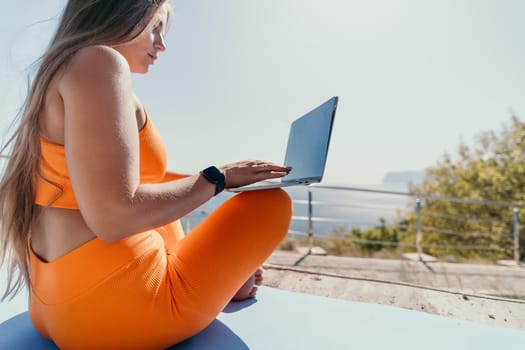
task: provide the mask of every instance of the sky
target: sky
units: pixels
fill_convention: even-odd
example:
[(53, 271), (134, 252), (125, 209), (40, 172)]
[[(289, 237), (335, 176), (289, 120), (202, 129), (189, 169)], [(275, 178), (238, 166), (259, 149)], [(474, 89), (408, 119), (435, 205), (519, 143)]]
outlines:
[[(148, 74), (133, 77), (134, 90), (144, 104), (167, 146), (170, 170), (193, 173), (212, 164), (217, 166), (244, 159), (263, 159), (282, 164), (290, 122), (336, 94), (340, 98), (323, 183), (346, 185), (379, 185), (386, 172), (422, 170), (435, 165), (445, 152), (455, 154), (461, 141), (473, 146), (477, 137), (482, 131), (499, 130), (514, 114), (525, 120), (524, 84), (525, 80), (524, 1), (519, 0), (229, 0), (174, 0), (173, 4), (175, 13), (166, 40), (168, 49), (159, 58)], [(64, 0), (27, 0), (23, 2), (6, 2), (0, 15), (0, 128), (4, 131), (25, 97), (28, 66), (43, 53), (57, 24)]]

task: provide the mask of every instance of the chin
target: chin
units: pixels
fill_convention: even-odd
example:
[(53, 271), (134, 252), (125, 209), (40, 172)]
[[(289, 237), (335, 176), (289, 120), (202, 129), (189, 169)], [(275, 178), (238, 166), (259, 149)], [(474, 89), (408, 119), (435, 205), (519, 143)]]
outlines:
[(149, 72), (149, 66), (144, 66), (146, 67), (134, 67), (136, 68), (132, 69), (132, 73), (143, 74), (145, 74)]

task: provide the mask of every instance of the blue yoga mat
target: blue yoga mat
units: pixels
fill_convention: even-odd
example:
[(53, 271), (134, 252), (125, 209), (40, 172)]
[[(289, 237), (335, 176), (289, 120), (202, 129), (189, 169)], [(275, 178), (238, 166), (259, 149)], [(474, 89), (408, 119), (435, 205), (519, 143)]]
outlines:
[[(279, 349), (327, 350), (332, 349), (376, 349), (381, 350), (406, 349), (445, 350), (460, 349), (491, 350), (499, 348), (507, 350), (525, 349), (525, 331), (489, 326), (390, 306), (347, 301), (284, 291), (267, 287), (260, 287), (257, 298), (247, 301), (230, 303), (211, 325), (195, 336), (169, 349), (176, 350), (195, 350), (212, 349), (216, 350)], [(0, 349), (56, 349), (53, 343), (42, 338), (33, 328), (26, 312), (22, 313), (0, 324)]]

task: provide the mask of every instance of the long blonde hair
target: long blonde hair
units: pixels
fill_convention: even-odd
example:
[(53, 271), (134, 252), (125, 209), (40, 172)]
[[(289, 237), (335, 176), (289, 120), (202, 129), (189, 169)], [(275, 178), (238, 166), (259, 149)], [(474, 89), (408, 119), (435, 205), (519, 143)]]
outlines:
[(19, 114), (20, 119), (18, 127), (0, 149), (0, 155), (6, 162), (0, 182), (0, 268), (7, 267), (8, 276), (6, 288), (1, 299), (12, 298), (29, 283), (29, 264), (28, 243), (31, 225), (38, 212), (37, 208), (34, 204), (34, 184), (36, 176), (42, 176), (39, 172), (40, 149), (39, 136), (39, 117), (48, 86), (55, 75), (79, 49), (94, 45), (114, 45), (133, 40), (144, 30), (157, 10), (166, 0), (69, 0), (63, 11), (58, 28), (47, 50), (39, 60), (39, 67), (31, 85), (28, 94)]

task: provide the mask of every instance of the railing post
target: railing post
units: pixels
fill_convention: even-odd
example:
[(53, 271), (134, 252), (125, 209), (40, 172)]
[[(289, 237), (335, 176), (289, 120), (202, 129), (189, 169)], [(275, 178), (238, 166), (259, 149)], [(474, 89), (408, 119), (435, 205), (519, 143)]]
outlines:
[(312, 251), (313, 245), (313, 219), (312, 198), (312, 193), (310, 189), (308, 191), (308, 227), (309, 247), (309, 253), (313, 252)]
[(419, 196), (416, 200), (416, 248), (418, 256), (418, 258), (421, 262), (423, 260), (422, 255), (423, 254), (422, 247), (422, 242), (421, 221), (421, 199)]
[(519, 213), (517, 208), (513, 208), (513, 228), (514, 248), (514, 258), (516, 265), (519, 265), (520, 261), (519, 242)]

